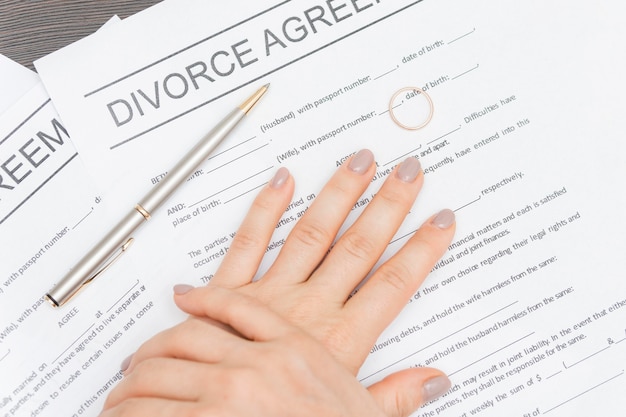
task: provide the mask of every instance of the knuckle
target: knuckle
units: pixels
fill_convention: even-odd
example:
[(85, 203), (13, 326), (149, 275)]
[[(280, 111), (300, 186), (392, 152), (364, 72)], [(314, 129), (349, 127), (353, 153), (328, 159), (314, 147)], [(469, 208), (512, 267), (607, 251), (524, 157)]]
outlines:
[(439, 246), (433, 241), (417, 235), (414, 235), (410, 242), (415, 251), (419, 252), (421, 259), (429, 260), (433, 263), (437, 263), (436, 262), (443, 254), (447, 250), (447, 246), (443, 245)]
[(393, 396), (394, 408), (400, 415), (409, 415), (415, 411), (418, 408), (419, 404), (415, 404), (411, 401), (413, 396), (409, 396), (405, 395), (402, 391), (398, 390)]
[(356, 232), (349, 232), (342, 237), (340, 245), (341, 249), (353, 258), (355, 258), (360, 261), (369, 261), (376, 252), (376, 248), (372, 240), (360, 233)]
[(292, 334), (284, 341), (288, 342), (280, 346), (273, 346), (267, 353), (265, 362), (268, 367), (267, 372), (290, 379), (290, 375), (299, 375), (303, 377), (298, 383), (303, 383), (312, 378), (307, 377), (315, 374), (316, 370), (310, 358), (315, 358), (315, 365), (323, 365), (324, 361), (320, 353), (317, 348), (311, 345), (311, 339)]
[(298, 364), (300, 360), (309, 354), (312, 346), (310, 337), (304, 333), (294, 329), (290, 331), (287, 335), (283, 336), (286, 343), (281, 347), (283, 349), (273, 350), (280, 358), (284, 355), (291, 361)]
[(149, 358), (157, 356), (160, 357), (167, 357), (176, 356), (182, 352), (187, 346), (185, 342), (188, 338), (188, 334), (197, 334), (200, 330), (203, 320), (194, 316), (190, 316), (188, 319), (173, 327), (165, 330), (161, 332), (145, 343), (133, 354), (137, 358), (145, 358), (144, 361), (138, 362), (141, 364)]
[(378, 271), (378, 278), (390, 287), (400, 291), (404, 291), (412, 280), (412, 274), (410, 269), (404, 264), (397, 262), (392, 262), (383, 265)]
[(135, 413), (138, 407), (140, 402), (138, 398), (129, 398), (120, 404), (115, 407), (115, 417), (132, 417)]
[(377, 193), (376, 197), (378, 197), (382, 203), (391, 208), (398, 209), (398, 207), (404, 207), (408, 205), (413, 199), (409, 199), (410, 195), (406, 190), (401, 190), (395, 187), (382, 187), (380, 191)]
[(185, 351), (189, 347), (188, 342), (198, 335), (203, 334), (211, 323), (207, 317), (189, 316), (186, 320), (172, 328), (167, 336), (163, 338), (163, 345), (169, 349), (170, 354), (173, 354)]
[(272, 212), (278, 207), (276, 203), (276, 199), (267, 195), (260, 193), (255, 199), (252, 204), (251, 210), (266, 212)]
[(354, 333), (340, 325), (337, 325), (327, 328), (320, 339), (323, 346), (337, 359), (344, 358), (355, 358), (355, 346)]
[(329, 245), (333, 237), (325, 228), (323, 225), (311, 222), (301, 222), (291, 231), (290, 238), (291, 238), (303, 244), (308, 247), (325, 246)]
[(203, 405), (204, 406), (200, 406), (194, 407), (190, 409), (185, 413), (185, 417), (206, 417), (210, 415), (209, 413), (209, 409)]
[(142, 392), (152, 385), (152, 375), (155, 369), (159, 369), (155, 359), (151, 358), (148, 358), (137, 363), (133, 371), (127, 376), (124, 379), (125, 386), (132, 392)]
[(259, 234), (251, 230), (239, 230), (236, 234), (231, 244), (231, 251), (247, 251), (251, 249), (256, 249), (265, 245), (262, 239)]
[[(215, 408), (207, 404), (202, 404), (195, 407), (188, 409), (184, 417), (216, 417), (223, 414), (217, 414)], [(181, 417), (183, 416), (178, 416)]]
[(249, 398), (254, 393), (254, 389), (264, 382), (255, 369), (242, 367), (240, 368), (231, 369), (227, 372), (223, 372), (213, 383), (219, 385), (220, 392), (240, 398)]

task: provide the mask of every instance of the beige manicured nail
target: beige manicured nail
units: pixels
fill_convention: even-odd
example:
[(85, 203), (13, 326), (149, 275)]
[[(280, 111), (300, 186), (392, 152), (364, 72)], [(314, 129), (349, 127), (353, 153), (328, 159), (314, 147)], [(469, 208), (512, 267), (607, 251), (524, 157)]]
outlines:
[(451, 387), (451, 382), (446, 375), (442, 375), (430, 379), (426, 381), (422, 389), (422, 398), (424, 403), (429, 402), (438, 398), (447, 392)]
[(363, 174), (368, 171), (370, 167), (374, 161), (374, 156), (372, 152), (367, 149), (363, 149), (353, 156), (349, 163), (348, 168), (352, 171), (358, 174)]
[(173, 287), (174, 294), (179, 295), (183, 295), (194, 289), (194, 287), (190, 285), (184, 284), (178, 284)]
[(452, 225), (455, 221), (455, 215), (453, 211), (449, 209), (445, 209), (441, 211), (432, 219), (431, 224), (432, 224), (441, 229), (446, 229)]
[(134, 354), (131, 354), (123, 360), (120, 366), (120, 370), (123, 372), (124, 372), (128, 369)]
[(421, 165), (420, 161), (413, 157), (409, 157), (403, 162), (401, 164), (396, 171), (396, 175), (401, 181), (409, 183), (414, 181), (420, 173), (421, 169)]
[(281, 167), (276, 173), (272, 179), (271, 180), (269, 184), (271, 188), (278, 189), (284, 185), (288, 179), (290, 174), (289, 173), (288, 169), (284, 167)]

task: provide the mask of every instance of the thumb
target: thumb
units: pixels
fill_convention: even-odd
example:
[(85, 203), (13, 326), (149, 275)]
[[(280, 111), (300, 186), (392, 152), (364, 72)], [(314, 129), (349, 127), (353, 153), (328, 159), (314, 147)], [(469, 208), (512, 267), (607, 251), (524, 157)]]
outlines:
[(377, 403), (385, 413), (386, 416), (393, 417), (406, 417), (415, 411), (424, 404), (437, 398), (446, 393), (451, 388), (451, 383), (447, 376), (437, 369), (429, 368), (412, 368), (397, 372), (386, 377), (382, 380), (368, 387), (369, 392), (371, 393)]

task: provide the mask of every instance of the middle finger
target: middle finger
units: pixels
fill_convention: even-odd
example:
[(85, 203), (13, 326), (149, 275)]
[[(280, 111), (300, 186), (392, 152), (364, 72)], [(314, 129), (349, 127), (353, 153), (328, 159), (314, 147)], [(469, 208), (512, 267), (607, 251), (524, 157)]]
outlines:
[(325, 186), (290, 233), (276, 260), (263, 280), (270, 280), (274, 277), (280, 277), (281, 283), (297, 283), (306, 281), (325, 256), (339, 229), (357, 200), (368, 186), (374, 173), (374, 157), (371, 151), (365, 149), (360, 151), (341, 166)]
[(338, 301), (345, 301), (349, 295), (364, 277), (369, 273), (384, 251), (409, 212), (423, 184), (423, 177), (420, 163), (417, 159), (410, 157), (400, 164), (388, 177), (383, 185), (361, 215), (337, 242), (322, 264), (316, 271), (310, 281), (315, 285), (322, 285), (328, 293), (339, 298)]

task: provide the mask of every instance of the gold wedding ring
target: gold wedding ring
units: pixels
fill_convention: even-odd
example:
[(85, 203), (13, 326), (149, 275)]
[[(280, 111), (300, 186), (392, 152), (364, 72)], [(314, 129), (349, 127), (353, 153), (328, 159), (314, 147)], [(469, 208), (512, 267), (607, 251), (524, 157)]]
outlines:
[[(431, 98), (425, 91), (418, 87), (412, 87), (411, 86), (402, 88), (396, 92), (395, 92), (389, 102), (389, 113), (392, 119), (396, 124), (402, 128), (409, 130), (417, 130), (422, 128), (428, 124), (432, 119), (434, 111), (434, 106), (433, 102)], [(412, 91), (417, 95), (421, 95), (427, 99), (429, 107), (429, 113), (427, 118), (422, 123), (415, 125), (408, 125), (400, 121), (396, 116), (394, 112), (394, 102), (398, 96), (407, 91)]]

